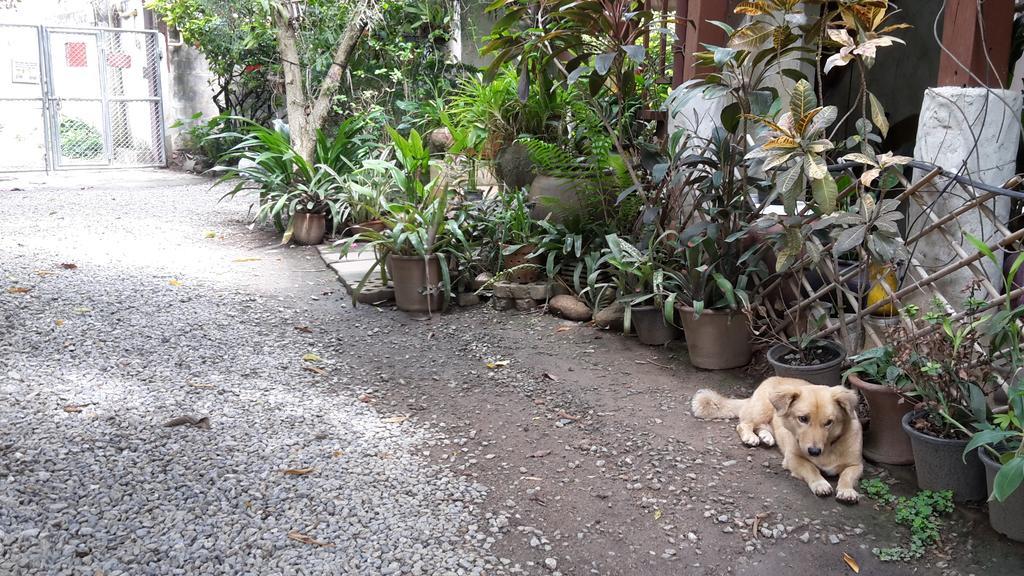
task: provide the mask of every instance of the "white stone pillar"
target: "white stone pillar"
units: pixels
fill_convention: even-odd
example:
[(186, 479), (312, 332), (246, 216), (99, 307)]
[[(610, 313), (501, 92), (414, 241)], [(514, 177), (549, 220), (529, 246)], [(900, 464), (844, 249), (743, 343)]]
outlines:
[[(1015, 172), (1020, 130), (1022, 96), (1019, 92), (981, 88), (942, 87), (926, 89), (920, 116), (914, 157), (919, 160), (932, 163), (980, 182), (1001, 187)], [(968, 233), (988, 243), (994, 242), (1001, 236), (989, 218), (976, 209), (945, 225), (950, 234), (968, 255), (978, 252), (963, 234)], [(917, 243), (915, 256), (929, 273), (933, 272), (959, 259), (948, 240), (936, 229)], [(919, 193), (935, 215), (941, 218), (964, 205), (964, 191), (955, 183), (943, 194), (950, 180), (939, 177)], [(964, 289), (975, 279), (970, 270), (962, 269), (937, 282), (936, 286), (955, 308), (960, 309), (966, 296)], [(908, 236), (933, 223), (916, 202), (911, 200), (908, 211)], [(1010, 201), (1007, 197), (997, 197), (986, 204), (1004, 226), (1008, 222)], [(981, 264), (995, 288), (1002, 288), (1000, 267), (983, 258)], [(926, 312), (932, 298), (926, 294), (918, 304)], [(915, 170), (914, 181), (924, 176), (928, 171)], [(989, 296), (979, 292), (978, 297)]]

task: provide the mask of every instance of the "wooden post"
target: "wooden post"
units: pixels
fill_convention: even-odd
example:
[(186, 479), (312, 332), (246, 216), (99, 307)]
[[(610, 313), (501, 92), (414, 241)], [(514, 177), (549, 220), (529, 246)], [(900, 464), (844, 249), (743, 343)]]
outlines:
[[(722, 46), (726, 40), (725, 31), (707, 21), (711, 20), (725, 22), (729, 13), (728, 0), (677, 0), (677, 14), (681, 20), (685, 17), (685, 33), (681, 39), (684, 49), (680, 83), (694, 78), (712, 71), (712, 69), (695, 67), (694, 53), (704, 50), (703, 44)], [(680, 11), (686, 14), (681, 16)]]
[(941, 51), (938, 78), (938, 86), (976, 87), (981, 86), (1001, 88), (1006, 85), (1010, 70), (1009, 60), (1014, 11), (1014, 0), (947, 0), (944, 17), (942, 42), (948, 52)]

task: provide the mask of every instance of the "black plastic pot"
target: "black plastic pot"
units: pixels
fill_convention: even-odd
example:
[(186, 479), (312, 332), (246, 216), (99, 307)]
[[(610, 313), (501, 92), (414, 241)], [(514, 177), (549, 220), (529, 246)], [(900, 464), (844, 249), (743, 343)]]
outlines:
[(639, 341), (650, 346), (659, 346), (667, 344), (678, 337), (679, 331), (676, 327), (666, 322), (663, 309), (655, 306), (640, 306), (631, 308), (631, 323), (637, 334)]
[(969, 440), (945, 439), (939, 438), (920, 432), (910, 424), (924, 412), (915, 411), (906, 414), (902, 421), (902, 426), (910, 439), (914, 458), (918, 488), (936, 491), (953, 490), (953, 501), (960, 502), (984, 500), (987, 495), (987, 489), (984, 468), (975, 450), (964, 457), (963, 451)]
[(784, 356), (792, 351), (792, 347), (785, 344), (778, 344), (768, 351), (767, 357), (777, 376), (801, 379), (814, 384), (828, 386), (837, 386), (842, 384), (842, 367), (846, 357), (846, 351), (840, 344), (831, 341), (822, 340), (813, 342), (812, 346), (831, 350), (833, 358), (821, 364), (808, 366), (789, 364), (784, 360)]
[[(1024, 543), (1024, 488), (1019, 488), (1002, 502), (993, 499), (988, 502), (989, 520), (993, 529), (1013, 540)], [(991, 494), (995, 476), (1003, 466), (994, 460), (985, 448), (978, 449), (980, 459), (985, 468), (988, 493)]]

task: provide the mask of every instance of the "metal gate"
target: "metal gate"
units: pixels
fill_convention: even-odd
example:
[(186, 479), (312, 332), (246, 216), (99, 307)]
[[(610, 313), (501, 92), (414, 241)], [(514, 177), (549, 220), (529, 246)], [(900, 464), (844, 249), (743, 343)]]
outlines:
[(165, 165), (164, 127), (160, 80), (160, 46), (158, 32), (100, 28), (62, 28), (0, 24), (0, 171), (51, 170), (84, 167), (137, 167)]

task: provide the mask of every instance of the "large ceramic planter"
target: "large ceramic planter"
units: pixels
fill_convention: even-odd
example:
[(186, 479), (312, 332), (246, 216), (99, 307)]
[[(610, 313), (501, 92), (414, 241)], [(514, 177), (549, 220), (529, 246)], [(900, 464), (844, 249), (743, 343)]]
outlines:
[(531, 216), (538, 220), (547, 218), (553, 222), (560, 223), (564, 216), (580, 210), (580, 203), (577, 194), (579, 183), (572, 179), (560, 178), (537, 174), (531, 183), (528, 198), (534, 205), (531, 211)]
[(440, 261), (436, 254), (428, 257), (389, 255), (388, 260), (388, 268), (394, 288), (396, 306), (403, 311), (419, 314), (431, 314), (441, 312), (445, 304), (445, 296), (443, 288)]
[[(1024, 488), (1018, 487), (1003, 503), (993, 499), (988, 501), (989, 520), (993, 529), (1013, 540), (1024, 543)], [(991, 494), (995, 476), (1003, 466), (994, 460), (985, 448), (979, 449), (980, 459), (985, 468), (988, 493)]]
[(502, 245), (502, 270), (508, 270), (526, 264), (531, 264), (531, 266), (527, 266), (503, 275), (503, 279), (510, 282), (524, 284), (535, 282), (539, 279), (542, 269), (541, 264), (542, 262), (539, 256), (529, 257), (538, 247), (533, 244), (527, 244), (522, 246), (513, 252), (509, 254), (504, 253), (506, 246)]
[(680, 318), (684, 329), (691, 364), (696, 367), (711, 370), (717, 370), (735, 368), (747, 365), (750, 361), (752, 353), (752, 336), (747, 317), (741, 313), (713, 310), (704, 310), (698, 318), (692, 307), (679, 307)]
[(905, 414), (913, 410), (913, 404), (905, 400), (901, 402), (902, 397), (890, 387), (864, 381), (856, 374), (851, 374), (847, 380), (853, 388), (860, 392), (869, 406), (871, 417), (870, 424), (864, 432), (863, 439), (863, 454), (865, 458), (877, 463), (896, 465), (905, 465), (913, 463), (914, 459), (910, 440), (902, 426), (902, 420)]
[(983, 500), (987, 495), (987, 491), (984, 468), (975, 450), (965, 455), (962, 454), (969, 440), (948, 439), (938, 438), (918, 431), (910, 423), (923, 413), (917, 411), (907, 413), (902, 420), (902, 427), (910, 439), (914, 457), (918, 488), (936, 491), (953, 490), (953, 499), (958, 502)]
[(651, 346), (659, 346), (667, 344), (678, 336), (678, 328), (666, 322), (663, 308), (655, 306), (637, 306), (630, 309), (631, 324), (637, 334), (638, 340), (644, 344)]
[(837, 386), (842, 384), (842, 366), (845, 359), (846, 353), (842, 346), (834, 342), (822, 340), (815, 342), (813, 346), (828, 350), (828, 359), (814, 365), (796, 365), (786, 359), (786, 355), (793, 351), (792, 347), (786, 344), (778, 344), (769, 350), (767, 356), (769, 362), (773, 367), (777, 376), (800, 379), (804, 380), (813, 384), (828, 386)]
[(324, 214), (302, 213), (295, 213), (292, 217), (292, 238), (295, 243), (301, 245), (316, 245), (322, 243), (326, 229), (326, 219)]

